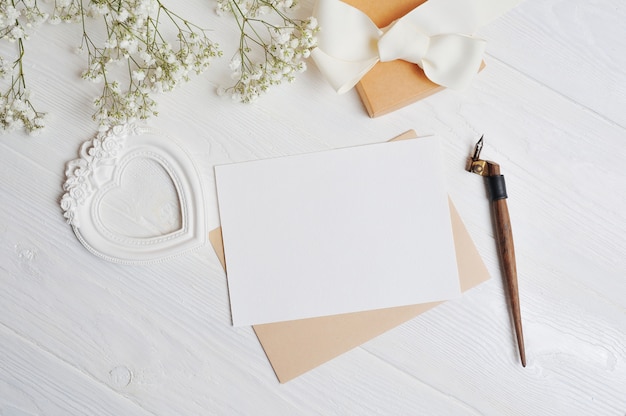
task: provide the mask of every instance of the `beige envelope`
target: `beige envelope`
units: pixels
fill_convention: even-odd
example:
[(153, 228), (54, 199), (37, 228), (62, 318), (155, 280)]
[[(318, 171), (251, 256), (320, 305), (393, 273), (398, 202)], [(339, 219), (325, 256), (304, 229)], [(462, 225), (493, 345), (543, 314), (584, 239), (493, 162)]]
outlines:
[[(442, 301), (423, 304), (298, 320), (256, 325), (253, 328), (280, 382), (284, 383), (364, 343), (436, 306)], [(461, 289), (465, 291), (489, 279), (489, 274), (455, 207), (450, 200), (450, 211), (458, 265)], [(223, 266), (225, 266), (221, 227), (210, 232), (209, 239)], [(415, 131), (410, 131), (392, 140), (416, 138)]]

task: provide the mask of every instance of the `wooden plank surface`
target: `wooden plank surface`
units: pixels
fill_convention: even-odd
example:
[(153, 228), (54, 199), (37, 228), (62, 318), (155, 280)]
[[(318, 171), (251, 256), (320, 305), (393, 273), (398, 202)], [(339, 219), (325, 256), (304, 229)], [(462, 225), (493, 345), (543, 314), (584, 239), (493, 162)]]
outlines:
[[(625, 117), (626, 9), (620, 0), (528, 2), (484, 29), (488, 43), (487, 67), (466, 92), (445, 91), (407, 108), (370, 120), (354, 91), (338, 97), (313, 66), (293, 84), (278, 88), (252, 105), (241, 105), (214, 94), (216, 86), (228, 82), (227, 57), (201, 78), (160, 99), (160, 116), (150, 124), (177, 137), (195, 159), (205, 190), (208, 227), (219, 226), (212, 167), (218, 164), (384, 141), (408, 129), (443, 138), (449, 191), (494, 279), (489, 282), (284, 385), (279, 385), (251, 329), (231, 327), (225, 274), (209, 246), (179, 258), (150, 266), (125, 266), (105, 262), (82, 248), (58, 209), (66, 162), (76, 157), (80, 144), (95, 134), (89, 103), (99, 88), (77, 78), (84, 62), (68, 46), (79, 41), (76, 26), (45, 26), (28, 41), (26, 68), (41, 108), (52, 113), (45, 134), (34, 138), (15, 133), (0, 138), (0, 415), (172, 415), (238, 415), (265, 414), (288, 415), (626, 415), (626, 174)], [(520, 367), (507, 309), (483, 180), (462, 170), (476, 138), (485, 133), (484, 156), (499, 162), (507, 181), (509, 207), (515, 240), (528, 367)], [(230, 20), (214, 16), (211, 3), (193, 1), (175, 7), (206, 20), (225, 50), (233, 47), (236, 30)], [(312, 2), (304, 2), (301, 13), (311, 9)]]

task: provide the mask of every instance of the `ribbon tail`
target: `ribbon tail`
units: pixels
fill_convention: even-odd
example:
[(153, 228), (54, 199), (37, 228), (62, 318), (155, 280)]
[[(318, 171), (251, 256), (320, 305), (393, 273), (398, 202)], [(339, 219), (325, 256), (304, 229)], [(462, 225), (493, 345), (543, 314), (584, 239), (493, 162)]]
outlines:
[(360, 10), (339, 0), (318, 0), (314, 13), (321, 29), (317, 36), (318, 46), (312, 51), (311, 56), (322, 73), (338, 93), (344, 93), (356, 85), (360, 79), (371, 69), (378, 60), (377, 42), (382, 34), (381, 30)]
[(372, 58), (360, 61), (347, 61), (335, 58), (325, 53), (317, 47), (312, 51), (311, 56), (319, 70), (331, 85), (339, 94), (343, 94), (353, 88), (366, 73), (378, 62), (378, 58)]

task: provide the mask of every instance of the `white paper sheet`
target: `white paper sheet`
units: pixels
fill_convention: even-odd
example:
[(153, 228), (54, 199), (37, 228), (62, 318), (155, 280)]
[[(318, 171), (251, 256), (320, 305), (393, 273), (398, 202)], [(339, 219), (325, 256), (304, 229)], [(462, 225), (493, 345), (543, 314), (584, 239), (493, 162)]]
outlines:
[(460, 291), (439, 142), (435, 137), (368, 145), (308, 154), (219, 166), (215, 168), (233, 322), (235, 326), (283, 321), (444, 300), (459, 296)]

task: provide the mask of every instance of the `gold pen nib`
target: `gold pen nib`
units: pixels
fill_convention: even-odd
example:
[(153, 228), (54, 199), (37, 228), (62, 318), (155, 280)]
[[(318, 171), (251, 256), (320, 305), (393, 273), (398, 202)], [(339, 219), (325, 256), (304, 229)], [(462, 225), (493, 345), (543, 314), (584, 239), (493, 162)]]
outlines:
[(477, 174), (481, 176), (489, 176), (489, 166), (488, 166), (491, 162), (479, 159), (483, 146), (483, 141), (484, 135), (482, 135), (476, 144), (473, 152), (472, 156), (468, 158), (466, 169), (468, 171)]
[(472, 158), (474, 161), (478, 160), (483, 147), (483, 143), (484, 135), (481, 135), (480, 139), (479, 140), (476, 144), (474, 148), (474, 152)]

